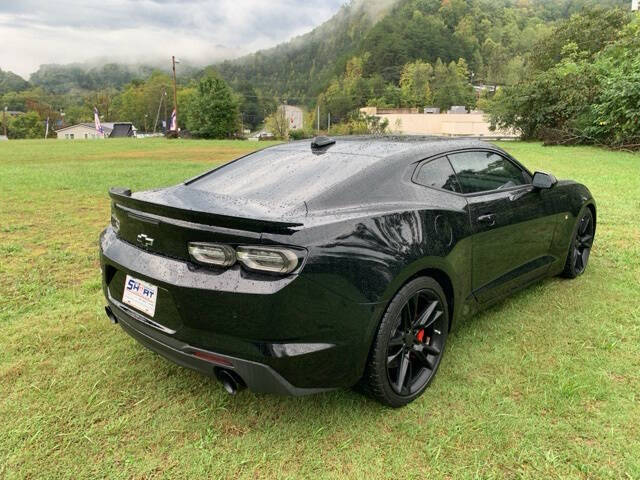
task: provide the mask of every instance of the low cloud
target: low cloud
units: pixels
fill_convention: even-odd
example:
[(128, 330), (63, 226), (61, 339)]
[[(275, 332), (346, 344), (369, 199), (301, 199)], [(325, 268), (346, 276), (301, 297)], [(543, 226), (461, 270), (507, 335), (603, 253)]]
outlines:
[(83, 62), (99, 57), (126, 62), (156, 62), (174, 55), (196, 64), (206, 64), (273, 46), (292, 37), (306, 32), (330, 18), (346, 0), (329, 0), (316, 5), (300, 0), (273, 0), (269, 2), (257, 0), (103, 0), (97, 3), (77, 0), (59, 0), (55, 2), (40, 0), (22, 0), (18, 2), (0, 2), (0, 68), (13, 71), (27, 78), (41, 64)]

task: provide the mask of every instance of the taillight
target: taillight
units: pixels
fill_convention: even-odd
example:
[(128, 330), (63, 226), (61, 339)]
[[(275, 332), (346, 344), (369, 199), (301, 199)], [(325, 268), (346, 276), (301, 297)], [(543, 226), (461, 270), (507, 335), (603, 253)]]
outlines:
[(304, 259), (304, 249), (273, 246), (240, 246), (235, 249), (230, 246), (222, 244), (196, 243), (188, 243), (188, 249), (191, 256), (196, 262), (201, 264), (220, 267), (231, 267), (237, 260), (246, 270), (278, 274), (288, 274), (296, 270)]
[(115, 215), (116, 214), (112, 214), (111, 217), (111, 224), (113, 228), (115, 233), (118, 234), (120, 229), (120, 223), (118, 219)]
[(115, 213), (115, 207), (113, 203), (111, 205), (111, 224), (113, 228), (115, 233), (118, 234), (120, 229), (120, 222), (117, 217)]
[(227, 245), (202, 243), (190, 243), (188, 247), (190, 255), (199, 263), (221, 267), (231, 267), (236, 261), (236, 254), (233, 248)]
[(298, 254), (291, 249), (280, 247), (240, 246), (236, 252), (238, 261), (245, 267), (250, 270), (282, 274), (287, 274), (292, 272), (298, 267), (299, 261)]

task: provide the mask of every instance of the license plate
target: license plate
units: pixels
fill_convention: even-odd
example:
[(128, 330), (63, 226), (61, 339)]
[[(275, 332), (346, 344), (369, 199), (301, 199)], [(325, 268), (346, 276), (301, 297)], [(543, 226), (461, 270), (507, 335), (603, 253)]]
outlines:
[(125, 286), (122, 302), (152, 317), (154, 317), (157, 298), (158, 287), (148, 283), (127, 275), (125, 281)]

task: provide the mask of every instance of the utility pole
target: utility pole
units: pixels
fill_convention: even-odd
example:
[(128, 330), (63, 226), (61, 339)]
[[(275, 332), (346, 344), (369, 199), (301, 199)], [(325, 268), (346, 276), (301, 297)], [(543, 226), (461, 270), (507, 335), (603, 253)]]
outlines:
[(244, 137), (244, 112), (241, 112), (241, 137)]
[(331, 126), (331, 114), (332, 113), (328, 112), (328, 121), (327, 123), (328, 127), (327, 132), (329, 133)]
[(164, 120), (165, 118), (164, 127), (164, 133), (166, 134), (168, 126), (167, 101), (167, 95), (166, 88), (165, 86), (163, 96), (164, 94)]
[(178, 111), (177, 96), (176, 73), (176, 63), (180, 62), (176, 60), (175, 56), (172, 56), (173, 83), (174, 97), (175, 120), (176, 128), (176, 134), (179, 130), (178, 123)]
[(3, 110), (3, 124), (4, 136), (7, 137), (7, 126), (6, 117), (8, 108), (6, 105)]
[(320, 130), (320, 106), (318, 103), (317, 110), (317, 131), (319, 134)]
[(156, 117), (154, 124), (153, 130), (153, 134), (155, 134), (157, 130), (157, 125), (159, 118), (160, 113), (162, 106), (163, 101), (166, 94), (166, 90), (165, 92), (161, 93), (160, 101), (159, 104)]

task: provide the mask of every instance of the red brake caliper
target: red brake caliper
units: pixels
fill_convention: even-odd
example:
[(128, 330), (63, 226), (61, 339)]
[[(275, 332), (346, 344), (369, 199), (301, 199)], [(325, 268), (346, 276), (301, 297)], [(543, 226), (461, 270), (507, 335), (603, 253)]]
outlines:
[(420, 330), (419, 330), (416, 337), (419, 342), (423, 342), (425, 331), (426, 330), (422, 329)]

